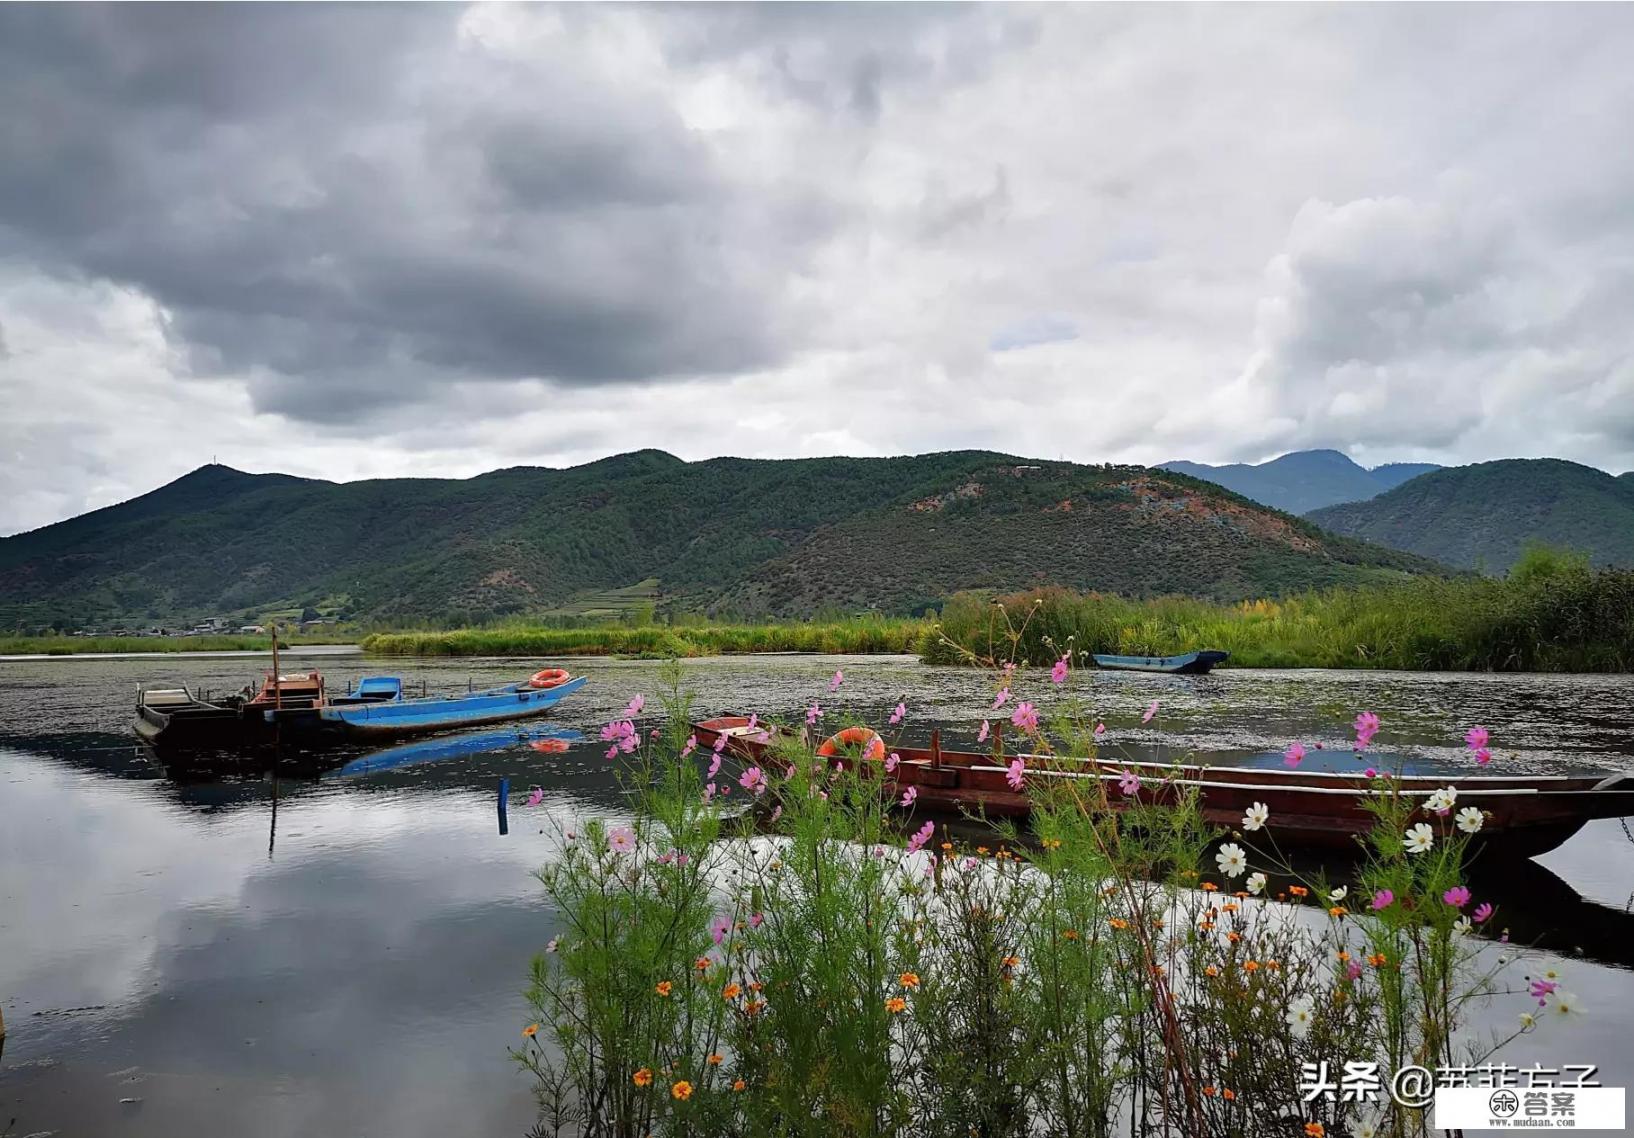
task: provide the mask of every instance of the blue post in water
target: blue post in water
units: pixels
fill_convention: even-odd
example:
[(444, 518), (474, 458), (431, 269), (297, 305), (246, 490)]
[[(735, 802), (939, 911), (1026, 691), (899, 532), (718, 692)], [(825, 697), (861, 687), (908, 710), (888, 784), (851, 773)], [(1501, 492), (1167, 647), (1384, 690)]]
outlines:
[(499, 783), (498, 797), (497, 802), (499, 832), (502, 836), (508, 834), (508, 817), (507, 813), (508, 795), (508, 778), (502, 778)]

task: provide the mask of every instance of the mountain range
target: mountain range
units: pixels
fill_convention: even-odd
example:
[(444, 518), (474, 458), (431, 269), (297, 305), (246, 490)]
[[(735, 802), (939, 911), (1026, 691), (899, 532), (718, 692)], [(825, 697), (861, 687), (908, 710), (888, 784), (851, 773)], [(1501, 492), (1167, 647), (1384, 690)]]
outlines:
[(1367, 500), (1420, 475), (1442, 468), (1432, 463), (1392, 463), (1369, 469), (1358, 464), (1338, 450), (1324, 449), (1292, 452), (1259, 464), (1232, 464), (1215, 466), (1185, 461), (1166, 462), (1161, 468), (1187, 474), (1222, 485), (1249, 499), (1293, 514), (1302, 514), (1334, 504)]
[(1140, 596), (1184, 592), (1228, 600), (1444, 571), (1430, 560), (1331, 533), (1183, 473), (1135, 466), (1088, 466), (969, 451), (881, 459), (713, 460), (692, 463), (649, 449), (566, 469), (515, 467), (465, 479), (398, 479), (337, 483), (209, 465), (131, 501), (0, 540), (0, 629), (107, 627), (110, 623), (171, 624), (221, 615), (233, 622), (292, 605), (373, 623), (468, 623), (511, 614), (549, 614), (604, 592), (642, 586), (660, 608), (749, 617), (923, 610), (962, 588), (1019, 589), (1047, 583)]

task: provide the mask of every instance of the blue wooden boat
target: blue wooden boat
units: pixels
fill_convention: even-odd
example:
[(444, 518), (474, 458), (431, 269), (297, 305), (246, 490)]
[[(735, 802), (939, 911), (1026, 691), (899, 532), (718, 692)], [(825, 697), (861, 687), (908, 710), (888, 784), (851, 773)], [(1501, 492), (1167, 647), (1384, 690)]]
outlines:
[(284, 739), (310, 745), (348, 741), (378, 741), (533, 718), (548, 714), (554, 705), (586, 684), (586, 677), (569, 678), (548, 687), (536, 687), (529, 681), (446, 697), (405, 698), (399, 677), (376, 676), (362, 679), (350, 696), (331, 696), (326, 704), (318, 707), (265, 711), (266, 720), (279, 726)]
[(1204, 674), (1228, 658), (1229, 653), (1216, 650), (1202, 650), (1173, 656), (1151, 657), (1093, 654), (1093, 658), (1099, 668), (1171, 674)]

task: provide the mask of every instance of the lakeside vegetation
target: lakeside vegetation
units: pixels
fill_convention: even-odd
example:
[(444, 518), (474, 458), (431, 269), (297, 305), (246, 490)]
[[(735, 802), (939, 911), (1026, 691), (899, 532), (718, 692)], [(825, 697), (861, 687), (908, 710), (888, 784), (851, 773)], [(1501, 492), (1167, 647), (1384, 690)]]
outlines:
[[(52, 636), (0, 637), (0, 655), (34, 655), (61, 656), (108, 653), (170, 653), (212, 651), (271, 651), (271, 636), (225, 634), (188, 636)], [(280, 649), (310, 645), (351, 644), (356, 637), (343, 631), (330, 634), (279, 636)]]
[[(1481, 939), (1498, 936), (1496, 913), (1464, 884), (1467, 849), (1483, 815), (1404, 797), (1386, 774), (1367, 797), (1376, 825), (1344, 880), (1298, 873), (1266, 838), (1267, 812), (1257, 804), (1233, 832), (1203, 822), (1196, 795), (1165, 779), (1136, 786), (1129, 809), (1113, 808), (1104, 780), (1028, 780), (1054, 753), (1111, 757), (1066, 689), (995, 671), (994, 686), (1015, 687), (1014, 725), (1028, 736), (1029, 758), (1010, 767), (1033, 810), (1025, 829), (970, 820), (976, 836), (956, 837), (861, 763), (837, 767), (791, 738), (776, 739), (761, 765), (730, 771), (689, 737), (690, 708), (676, 671), (659, 717), (643, 720), (640, 695), (601, 735), (635, 765), (627, 779), (634, 819), (555, 818), (550, 861), (538, 874), (559, 928), (536, 959), (515, 1059), (536, 1080), (537, 1134), (906, 1138), (1018, 1138), (1033, 1134), (1164, 1136), (1355, 1135), (1424, 1138), (1432, 1130), (1429, 1110), (1338, 1094), (1305, 1096), (1303, 1072), (1339, 1055), (1388, 1075), (1408, 1065), (1477, 1065), (1523, 1034), (1555, 1030), (1581, 1009), (1555, 976), (1525, 988), (1526, 952), (1486, 953)], [(854, 722), (836, 677), (820, 699), (826, 723)], [(1377, 727), (1358, 716), (1359, 748)], [(1490, 1007), (1503, 1027), (1480, 1031)]]
[(920, 619), (856, 618), (834, 622), (745, 625), (718, 624), (561, 627), (509, 626), (441, 632), (411, 632), (370, 635), (361, 645), (370, 654), (401, 656), (511, 656), (624, 655), (652, 658), (676, 658), (773, 652), (844, 654), (916, 653), (932, 624)]
[(1013, 658), (1019, 663), (1047, 666), (1066, 652), (1165, 656), (1204, 648), (1230, 651), (1230, 666), (1503, 671), (1628, 671), (1634, 668), (1634, 570), (1592, 569), (1583, 556), (1533, 546), (1504, 578), (1417, 579), (1395, 585), (1325, 590), (1282, 599), (1223, 604), (1178, 597), (1141, 601), (1048, 588), (996, 598), (958, 595), (944, 607), (938, 628), (925, 638), (922, 657), (929, 663), (974, 663)]

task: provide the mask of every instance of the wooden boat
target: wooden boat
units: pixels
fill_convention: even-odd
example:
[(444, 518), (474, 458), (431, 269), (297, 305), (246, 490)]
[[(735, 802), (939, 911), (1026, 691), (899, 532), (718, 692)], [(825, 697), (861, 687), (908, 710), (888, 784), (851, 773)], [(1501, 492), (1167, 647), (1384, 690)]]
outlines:
[[(1362, 775), (1309, 770), (1128, 762), (1024, 754), (1027, 781), (1035, 786), (1048, 781), (1099, 782), (1111, 809), (1124, 809), (1136, 800), (1147, 803), (1173, 801), (1181, 788), (1196, 788), (1206, 822), (1242, 831), (1245, 812), (1257, 801), (1269, 807), (1269, 821), (1262, 832), (1285, 845), (1353, 850), (1375, 822), (1362, 803), (1372, 783)], [(1527, 857), (1558, 847), (1592, 819), (1634, 816), (1634, 775), (1619, 773), (1583, 775), (1405, 775), (1400, 780), (1403, 795), (1421, 799), (1448, 785), (1458, 790), (1456, 807), (1476, 806), (1486, 817), (1476, 840), (1494, 855)], [(937, 731), (929, 749), (898, 747), (899, 762), (894, 772), (886, 772), (882, 761), (847, 756), (834, 760), (851, 767), (859, 764), (881, 780), (881, 794), (896, 801), (907, 787), (917, 787), (916, 808), (1001, 816), (1025, 816), (1032, 808), (1028, 794), (1011, 789), (1005, 777), (1016, 754), (949, 751), (941, 748)], [(744, 762), (758, 763), (769, 747), (764, 728), (741, 716), (723, 716), (693, 724), (700, 750), (707, 753), (721, 734), (728, 738), (727, 750)], [(1132, 797), (1120, 785), (1125, 770), (1136, 773), (1143, 785)], [(1099, 799), (1100, 789), (1084, 784), (1085, 794)]]
[(1216, 650), (1201, 650), (1173, 656), (1149, 657), (1096, 654), (1092, 657), (1099, 668), (1114, 670), (1125, 670), (1173, 674), (1205, 674), (1218, 664), (1228, 659), (1229, 653)]
[(141, 689), (138, 694), (134, 730), (143, 742), (158, 750), (240, 750), (272, 741), (273, 735), (262, 711), (278, 707), (309, 709), (323, 705), (327, 698), (322, 674), (314, 671), (290, 675), (267, 673), (258, 689), (248, 685), (241, 691), (213, 701), (182, 687)]
[(265, 721), (278, 727), (284, 738), (299, 745), (316, 746), (345, 741), (377, 741), (527, 719), (548, 714), (555, 704), (584, 685), (586, 677), (567, 678), (549, 687), (536, 687), (525, 681), (481, 691), (442, 697), (405, 698), (399, 677), (376, 676), (361, 680), (352, 695), (331, 697), (322, 704), (306, 708), (262, 711)]

